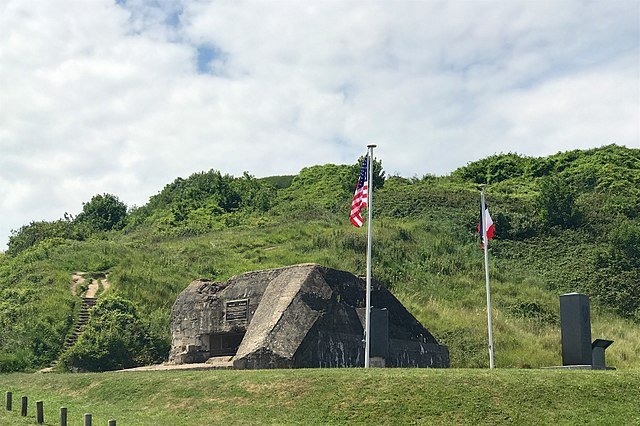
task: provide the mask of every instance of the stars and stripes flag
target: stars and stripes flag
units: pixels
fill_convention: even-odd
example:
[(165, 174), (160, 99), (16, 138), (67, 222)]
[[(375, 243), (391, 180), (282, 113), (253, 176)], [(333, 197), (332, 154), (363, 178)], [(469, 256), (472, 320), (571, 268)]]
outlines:
[(363, 224), (363, 219), (361, 215), (361, 210), (367, 206), (368, 200), (368, 154), (364, 158), (358, 181), (356, 187), (351, 207), (350, 220), (353, 225), (360, 228)]

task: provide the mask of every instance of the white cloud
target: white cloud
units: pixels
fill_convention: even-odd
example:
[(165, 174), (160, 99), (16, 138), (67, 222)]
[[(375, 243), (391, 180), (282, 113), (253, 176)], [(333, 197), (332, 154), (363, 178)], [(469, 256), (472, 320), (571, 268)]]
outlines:
[[(310, 164), (354, 162), (368, 143), (377, 143), (386, 170), (403, 174), (447, 173), (469, 161), (498, 152), (518, 152), (530, 155), (547, 155), (561, 150), (599, 146), (613, 142), (639, 148), (639, 4), (635, 1), (422, 1), (418, 2), (352, 1), (293, 2), (170, 0), (85, 1), (6, 0), (0, 4), (0, 168), (0, 242), (9, 231), (33, 220), (60, 218), (65, 211), (76, 214), (95, 193), (114, 193), (127, 203), (140, 205), (174, 178), (211, 168), (238, 175), (246, 170), (259, 176), (292, 173)], [(198, 50), (213, 56), (208, 64), (211, 74), (198, 74)]]

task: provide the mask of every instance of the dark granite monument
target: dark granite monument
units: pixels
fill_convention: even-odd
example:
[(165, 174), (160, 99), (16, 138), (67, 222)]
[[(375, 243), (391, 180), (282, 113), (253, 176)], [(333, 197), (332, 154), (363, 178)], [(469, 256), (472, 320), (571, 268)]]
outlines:
[[(224, 283), (201, 280), (194, 281), (178, 296), (173, 307), (171, 324), (172, 344), (169, 361), (176, 364), (204, 362), (210, 358), (222, 356), (232, 357), (234, 369), (341, 367), (362, 367), (364, 363), (363, 327), (365, 310), (365, 280), (350, 273), (312, 264), (306, 264), (252, 272), (234, 277)], [(389, 367), (425, 367), (444, 368), (449, 367), (448, 347), (441, 345), (402, 305), (389, 291), (374, 281), (372, 285), (372, 332), (371, 355), (372, 364)]]
[(560, 296), (561, 337), (562, 347), (562, 357), (563, 367), (589, 369), (613, 369), (606, 366), (605, 357), (605, 350), (614, 342), (606, 339), (597, 339), (591, 342), (590, 304), (588, 295), (577, 293), (568, 293)]
[(563, 365), (590, 365), (592, 362), (591, 327), (590, 318), (590, 305), (588, 296), (584, 294), (574, 293), (560, 295), (561, 338), (562, 344), (562, 357)]

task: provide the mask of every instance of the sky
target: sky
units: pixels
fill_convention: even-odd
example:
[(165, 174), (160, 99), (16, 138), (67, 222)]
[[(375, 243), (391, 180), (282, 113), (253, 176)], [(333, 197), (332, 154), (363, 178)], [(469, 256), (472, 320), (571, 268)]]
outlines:
[(93, 195), (111, 193), (130, 206), (140, 206), (176, 178), (211, 169), (238, 176), (247, 171), (257, 177), (298, 173), (303, 167), (326, 163), (353, 164), (369, 144), (377, 144), (375, 154), (388, 174), (407, 176), (442, 175), (488, 155), (512, 152), (530, 156), (544, 156), (567, 150), (593, 148), (613, 143), (640, 149), (640, 3), (636, 0), (424, 0), (420, 1), (328, 0), (305, 1), (181, 0), (0, 0), (0, 251), (13, 230), (33, 221), (60, 219), (65, 212), (76, 215)]

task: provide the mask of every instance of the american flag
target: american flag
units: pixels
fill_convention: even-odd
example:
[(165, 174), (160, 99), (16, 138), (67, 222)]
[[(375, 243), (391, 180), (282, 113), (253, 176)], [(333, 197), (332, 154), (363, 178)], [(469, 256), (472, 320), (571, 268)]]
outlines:
[(361, 215), (361, 209), (367, 207), (368, 199), (368, 155), (366, 155), (363, 162), (351, 207), (350, 221), (355, 226), (360, 228), (363, 224), (363, 219)]

